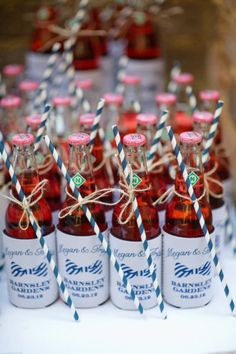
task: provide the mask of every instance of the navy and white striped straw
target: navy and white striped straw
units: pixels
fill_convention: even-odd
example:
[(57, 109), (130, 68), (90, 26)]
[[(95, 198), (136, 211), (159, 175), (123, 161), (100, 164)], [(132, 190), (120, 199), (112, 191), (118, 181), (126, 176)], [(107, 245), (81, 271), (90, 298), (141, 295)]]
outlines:
[(197, 100), (195, 94), (194, 95), (192, 86), (187, 86), (186, 88), (186, 92), (189, 100), (189, 104), (191, 109), (192, 115), (197, 109)]
[(42, 115), (40, 124), (35, 138), (34, 151), (37, 152), (39, 148), (42, 138), (45, 133), (46, 124), (50, 114), (51, 107), (50, 105), (46, 105), (44, 111), (43, 115)]
[[(129, 295), (133, 301), (136, 307), (141, 314), (143, 313), (143, 308), (141, 304), (123, 271), (119, 264), (106, 239), (103, 235), (98, 226), (89, 209), (86, 205), (82, 204), (81, 207), (87, 218), (95, 233), (99, 239), (104, 249), (108, 255), (113, 266), (117, 272), (121, 280), (125, 286), (127, 291)], [(60, 170), (67, 181), (75, 197), (80, 203), (83, 199), (81, 195), (76, 187), (60, 157), (56, 149), (50, 140), (50, 139), (47, 135), (44, 137), (47, 147), (48, 145), (49, 150), (57, 164)]]
[(116, 93), (123, 94), (125, 89), (125, 86), (123, 82), (122, 81), (124, 78), (126, 74), (128, 62), (128, 57), (125, 55), (123, 55), (120, 59), (118, 65), (117, 80)]
[(98, 103), (97, 107), (96, 114), (92, 127), (90, 135), (90, 150), (92, 151), (94, 144), (95, 139), (99, 129), (101, 117), (102, 117), (102, 113), (104, 108), (105, 102), (106, 101), (102, 98), (101, 98)]
[(169, 125), (167, 128), (168, 133), (172, 146), (174, 152), (181, 172), (187, 187), (189, 195), (193, 203), (194, 208), (200, 225), (206, 241), (208, 247), (215, 267), (217, 272), (225, 294), (227, 300), (229, 304), (230, 309), (233, 315), (236, 315), (235, 303), (232, 296), (231, 296), (229, 287), (226, 282), (224, 273), (219, 261), (216, 251), (207, 228), (206, 223), (204, 218), (198, 201), (195, 194), (189, 178), (188, 173), (181, 154), (180, 149), (178, 145), (172, 129)]
[(155, 157), (155, 155), (158, 150), (158, 145), (159, 145), (162, 134), (165, 127), (166, 121), (167, 121), (169, 112), (167, 110), (163, 110), (161, 114), (160, 120), (158, 125), (157, 130), (154, 136), (150, 149), (147, 154), (147, 165), (149, 171)]
[(217, 104), (217, 107), (215, 111), (213, 121), (212, 121), (208, 136), (204, 149), (202, 156), (202, 159), (203, 165), (206, 163), (209, 157), (210, 150), (215, 137), (219, 121), (220, 118), (222, 113), (224, 102), (221, 100), (219, 100)]
[[(50, 267), (55, 277), (58, 284), (60, 290), (65, 301), (70, 308), (76, 321), (79, 319), (78, 313), (69, 294), (65, 284), (59, 272), (58, 268), (42, 234), (41, 229), (38, 225), (37, 221), (33, 213), (29, 207), (27, 211), (29, 218), (31, 224), (39, 241), (41, 246), (48, 261)], [(15, 186), (18, 195), (22, 203), (27, 204), (27, 200), (17, 177), (11, 164), (8, 156), (4, 147), (3, 141), (0, 141), (0, 152), (8, 170), (12, 181)]]
[(170, 79), (167, 90), (172, 93), (176, 93), (177, 89), (177, 84), (174, 79), (174, 77), (179, 74), (180, 74), (181, 71), (181, 67), (179, 62), (175, 62), (173, 66), (170, 73)]
[[(140, 233), (141, 239), (148, 265), (152, 280), (158, 303), (161, 314), (165, 320), (167, 317), (165, 310), (164, 304), (160, 287), (157, 279), (155, 267), (153, 261), (148, 243), (146, 238), (146, 234), (141, 215), (139, 209), (136, 197), (134, 197), (133, 204), (133, 209), (137, 222), (138, 228)], [(126, 159), (120, 136), (119, 131), (116, 125), (113, 125), (112, 129), (114, 135), (117, 148), (123, 171), (127, 184), (131, 183), (130, 182), (130, 173), (128, 165)]]

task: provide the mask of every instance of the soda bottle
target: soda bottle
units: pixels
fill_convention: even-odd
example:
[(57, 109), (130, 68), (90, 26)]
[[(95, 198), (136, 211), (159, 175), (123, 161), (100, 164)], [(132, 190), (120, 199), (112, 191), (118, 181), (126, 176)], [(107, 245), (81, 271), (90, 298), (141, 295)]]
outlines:
[[(122, 175), (120, 181), (121, 187), (126, 193), (124, 197), (114, 208), (110, 238), (110, 245), (124, 272), (134, 289), (144, 308), (149, 308), (154, 307), (157, 303), (156, 297), (150, 274), (144, 252), (135, 215), (133, 211), (132, 202), (134, 196), (136, 196), (144, 227), (159, 281), (161, 276), (161, 236), (157, 209), (152, 203), (149, 179), (147, 171), (145, 151), (146, 137), (141, 134), (129, 134), (124, 137), (123, 142), (128, 163), (132, 169), (132, 185), (127, 186)], [(110, 270), (110, 293), (113, 304), (122, 309), (135, 310), (134, 306), (126, 291), (124, 286), (113, 269)]]
[[(158, 152), (157, 152), (153, 161), (153, 168), (151, 168), (148, 174), (150, 182), (151, 188), (151, 197), (153, 202), (157, 202), (158, 199), (167, 191), (168, 187), (168, 183), (165, 177), (164, 171), (165, 167), (164, 164), (157, 164), (160, 159)], [(156, 131), (157, 117), (153, 114), (144, 113), (137, 115), (137, 131), (142, 134), (146, 137), (146, 145), (149, 150), (150, 144), (152, 142), (154, 135)], [(161, 228), (164, 224), (166, 203), (158, 203), (157, 205), (159, 217), (159, 221)]]
[[(0, 270), (3, 268), (4, 264), (4, 255), (3, 248), (2, 233), (5, 227), (5, 223), (4, 221), (7, 205), (7, 199), (6, 199), (2, 197), (1, 199), (0, 218)], [(5, 193), (4, 189), (5, 181), (5, 176), (3, 162), (1, 158), (0, 160), (0, 191), (1, 195), (4, 195)]]
[[(48, 182), (45, 188), (45, 192), (44, 196), (49, 205), (51, 209), (53, 219), (53, 223), (56, 225), (58, 221), (58, 212), (61, 206), (61, 175), (59, 171), (56, 163), (50, 154), (49, 154), (45, 144), (42, 143), (39, 148), (36, 155), (36, 159), (38, 168), (38, 172), (41, 180), (46, 179)], [(29, 128), (31, 133), (36, 137), (37, 131), (40, 125), (41, 121), (41, 115), (32, 115), (27, 117), (26, 118), (26, 123)]]
[(23, 65), (19, 64), (8, 64), (10, 65), (6, 65), (3, 69), (3, 75), (5, 86), (7, 96), (8, 95), (17, 95), (19, 94), (18, 85), (20, 80), (21, 80), (24, 69)]
[[(189, 197), (188, 191), (180, 169), (178, 169), (175, 182), (174, 193), (166, 208), (166, 220), (162, 231), (163, 235), (163, 294), (165, 301), (174, 306), (184, 308), (192, 308), (206, 305), (211, 299), (213, 295), (212, 280), (214, 272), (210, 254), (202, 231), (192, 202)], [(202, 138), (200, 133), (196, 132), (185, 132), (180, 134), (180, 147), (183, 159), (189, 175), (190, 181), (200, 205), (201, 210), (205, 219), (208, 230), (213, 237), (212, 215), (205, 191), (204, 178), (201, 157), (201, 144)]]
[(1, 121), (0, 128), (6, 141), (10, 144), (11, 144), (11, 140), (13, 135), (17, 132), (19, 131), (23, 131), (25, 129), (22, 127), (21, 116), (21, 107), (22, 99), (17, 96), (6, 96), (1, 100), (0, 104), (2, 109), (1, 115), (2, 115)]
[(37, 81), (29, 80), (23, 80), (25, 81), (21, 81), (19, 84), (20, 95), (22, 99), (22, 103), (23, 109), (22, 109), (24, 117), (25, 116), (30, 115), (33, 111), (33, 101), (35, 97), (37, 89), (39, 88), (39, 84)]
[(191, 130), (192, 130), (192, 124), (191, 110), (189, 104), (189, 100), (186, 92), (186, 88), (188, 85), (192, 85), (194, 79), (192, 74), (188, 73), (180, 73), (177, 75), (175, 75), (174, 80), (176, 82), (177, 86), (177, 101), (176, 110), (175, 121), (173, 127), (174, 130), (176, 134), (179, 134), (186, 131)]
[[(112, 130), (112, 126), (113, 124), (117, 124), (121, 133), (122, 137), (124, 135), (123, 132), (125, 129), (125, 127), (122, 127), (120, 124), (122, 113), (122, 106), (124, 101), (124, 97), (122, 95), (114, 93), (106, 93), (103, 98), (104, 98), (105, 102), (105, 110), (103, 126), (106, 128), (106, 133), (108, 140), (113, 141), (114, 139), (113, 133)], [(115, 142), (113, 144), (115, 147)]]
[(127, 55), (129, 58), (128, 68), (127, 70), (128, 74), (137, 75), (141, 77), (142, 85), (142, 102), (144, 111), (154, 111), (154, 99), (156, 92), (162, 91), (163, 87), (163, 61), (161, 57), (161, 50), (157, 26), (152, 14), (145, 9), (143, 4), (140, 1), (135, 7), (130, 20), (126, 37), (127, 39)]
[[(29, 222), (29, 218), (23, 204), (20, 201), (14, 184), (12, 188), (11, 200), (6, 212), (5, 223), (5, 229), (3, 235), (6, 267), (9, 296), (10, 301), (16, 306), (27, 308), (39, 308), (47, 306), (54, 302), (57, 298), (58, 294), (56, 281), (50, 269), (46, 258), (43, 251), (40, 246), (33, 228)], [(55, 235), (51, 212), (49, 207), (43, 195), (43, 186), (40, 182), (34, 152), (34, 137), (30, 134), (17, 134), (12, 138), (13, 150), (13, 167), (29, 205), (40, 228), (43, 236), (51, 253), (55, 255)]]
[(141, 78), (138, 76), (127, 75), (122, 79), (124, 86), (125, 84), (124, 99), (124, 109), (123, 113), (121, 117), (120, 125), (124, 127), (125, 127), (124, 135), (125, 134), (135, 133), (136, 129), (136, 117), (138, 113), (138, 108), (140, 109), (140, 107), (136, 107), (134, 106), (136, 105), (140, 106), (141, 101), (140, 98), (140, 90)]
[[(92, 111), (96, 109), (96, 105), (98, 101), (95, 102), (94, 98), (95, 94), (94, 89), (94, 83), (92, 79), (85, 79), (83, 80), (76, 80), (76, 85), (77, 87), (82, 89), (84, 94), (85, 99), (89, 102), (90, 106)], [(85, 113), (81, 104), (79, 107), (79, 115)]]
[[(81, 207), (74, 198), (72, 192), (68, 185), (67, 190), (67, 196), (60, 214), (60, 218), (57, 233), (58, 259), (59, 269), (70, 292), (76, 307), (92, 307), (100, 305), (108, 299), (108, 258), (101, 244)], [(69, 173), (83, 198), (88, 198), (96, 191), (92, 167), (91, 157), (89, 149), (90, 136), (85, 133), (76, 133), (68, 137), (69, 151)], [(104, 214), (101, 207), (97, 202), (87, 204), (101, 231), (107, 236), (107, 226)]]
[[(208, 161), (205, 163), (204, 168), (207, 187), (207, 191), (212, 211), (213, 223), (215, 230), (215, 247), (219, 257), (222, 251), (225, 239), (225, 229), (226, 213), (226, 209), (223, 197), (223, 186), (221, 182), (220, 177), (217, 172), (217, 167), (219, 163), (219, 159), (215, 152), (213, 143), (210, 153)], [(207, 140), (209, 131), (213, 118), (213, 114), (209, 112), (203, 111), (198, 111), (200, 112), (195, 112), (193, 116), (194, 128), (195, 131), (200, 131), (203, 137), (203, 148)]]
[[(230, 174), (230, 162), (224, 147), (222, 139), (222, 120), (220, 120), (217, 130), (215, 140), (214, 139), (215, 145), (215, 151), (217, 155), (218, 159), (218, 163), (217, 172), (224, 186), (224, 196), (226, 204), (230, 207), (233, 203), (232, 196), (233, 187), (233, 183), (232, 178)], [(203, 90), (199, 92), (199, 97), (201, 101), (201, 110), (205, 111), (209, 111), (212, 113), (214, 113), (217, 106), (217, 103), (220, 98), (220, 94), (219, 91), (213, 90)]]
[[(104, 158), (104, 154), (103, 145), (100, 137), (98, 132), (95, 139), (94, 144), (92, 151), (92, 155), (94, 160), (93, 163), (93, 172), (96, 186), (100, 189), (104, 189), (111, 188), (109, 177)], [(80, 116), (80, 123), (81, 131), (90, 135), (92, 126), (95, 118), (95, 114), (91, 113), (87, 113), (89, 114), (84, 114)], [(112, 213), (112, 208), (108, 205), (104, 205), (103, 208), (105, 212), (107, 223), (110, 224)], [(100, 199), (106, 203), (112, 203), (112, 193), (108, 193), (110, 194)]]

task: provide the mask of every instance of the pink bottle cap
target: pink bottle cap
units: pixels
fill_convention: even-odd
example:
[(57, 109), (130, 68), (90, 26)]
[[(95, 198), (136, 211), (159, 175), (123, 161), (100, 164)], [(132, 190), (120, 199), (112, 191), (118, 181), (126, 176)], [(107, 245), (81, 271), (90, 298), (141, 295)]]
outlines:
[(144, 135), (143, 134), (139, 134), (135, 133), (136, 134), (129, 134), (125, 135), (123, 139), (123, 143), (127, 146), (142, 146), (146, 143), (146, 139)]
[(138, 124), (143, 125), (156, 124), (157, 122), (157, 116), (155, 114), (149, 113), (141, 113), (143, 114), (138, 114), (136, 118)]
[(57, 96), (53, 98), (52, 101), (53, 105), (56, 106), (70, 106), (71, 104), (71, 98), (66, 96)]
[(12, 139), (12, 143), (15, 145), (21, 145), (19, 146), (25, 145), (29, 145), (34, 143), (34, 136), (32, 134), (24, 133), (22, 134), (18, 134), (14, 135)]
[(114, 93), (106, 93), (104, 96), (105, 102), (108, 104), (116, 104), (121, 105), (123, 103), (124, 97), (122, 95)]
[(92, 126), (96, 115), (93, 113), (89, 113), (85, 114), (82, 114), (79, 119), (80, 120), (80, 124), (83, 125), (85, 125)]
[(38, 127), (40, 125), (41, 121), (41, 115), (37, 114), (35, 114), (33, 115), (27, 116), (26, 118), (26, 122), (28, 126), (33, 127)]
[(216, 90), (202, 90), (201, 92), (200, 90), (199, 96), (202, 101), (216, 101), (220, 99), (220, 92)]
[(194, 112), (193, 116), (193, 120), (194, 122), (205, 123), (211, 123), (214, 117), (213, 114), (207, 111), (198, 111)]
[(17, 96), (7, 96), (3, 98), (2, 98), (1, 102), (1, 106), (5, 108), (15, 108), (20, 106), (21, 102), (21, 98)]
[(180, 141), (181, 143), (190, 144), (196, 144), (201, 143), (202, 139), (202, 135), (198, 132), (188, 131), (180, 134)]
[(26, 91), (26, 92), (30, 91), (34, 91), (34, 90), (38, 89), (39, 85), (40, 84), (36, 81), (28, 80), (24, 80), (19, 83), (19, 89), (22, 91)]
[(171, 93), (163, 92), (164, 93), (160, 93), (156, 95), (155, 99), (158, 104), (172, 104), (176, 103), (177, 99), (177, 96), (176, 95)]
[(175, 83), (182, 84), (189, 84), (193, 82), (193, 75), (190, 73), (181, 73), (177, 75), (175, 75), (174, 80), (177, 82)]
[(3, 69), (3, 71), (4, 75), (9, 76), (16, 76), (20, 75), (23, 71), (24, 69), (23, 65), (19, 64), (9, 64), (11, 65), (6, 65)]
[(125, 76), (122, 80), (123, 83), (127, 85), (136, 85), (141, 83), (141, 78), (139, 76), (133, 75), (125, 75)]
[(88, 134), (81, 132), (79, 133), (75, 133), (69, 136), (68, 139), (68, 143), (71, 145), (87, 145), (90, 141), (90, 136)]
[(76, 83), (77, 87), (80, 87), (82, 89), (88, 89), (92, 88), (94, 84), (92, 79), (87, 79), (83, 80), (77, 80)]

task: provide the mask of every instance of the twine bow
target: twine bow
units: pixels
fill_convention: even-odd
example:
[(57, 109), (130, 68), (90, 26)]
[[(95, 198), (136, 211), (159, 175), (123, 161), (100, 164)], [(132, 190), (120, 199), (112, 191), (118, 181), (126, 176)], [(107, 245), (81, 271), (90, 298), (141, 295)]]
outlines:
[[(27, 230), (30, 224), (29, 216), (31, 207), (32, 207), (39, 202), (38, 201), (43, 197), (44, 190), (44, 186), (49, 182), (45, 179), (44, 179), (37, 184), (32, 191), (31, 194), (26, 197), (22, 202), (17, 199), (13, 194), (11, 190), (10, 192), (10, 196), (2, 195), (1, 196), (11, 201), (21, 207), (23, 211), (21, 217), (19, 221), (19, 226), (22, 231), (23, 231)], [(39, 196), (36, 199), (32, 200), (39, 192), (40, 192)], [(25, 218), (26, 220), (25, 226), (24, 227), (24, 222)]]
[(53, 158), (51, 154), (47, 154), (49, 155), (46, 155), (42, 163), (38, 164), (38, 171), (39, 175), (44, 175), (48, 173), (52, 168), (53, 164)]
[[(224, 192), (223, 183), (218, 180), (212, 177), (211, 176), (216, 172), (218, 167), (218, 163), (216, 162), (211, 170), (208, 171), (204, 173), (204, 181), (205, 187), (207, 191), (208, 198), (209, 200), (209, 196), (211, 196), (218, 199), (223, 198)], [(211, 190), (209, 185), (210, 183), (214, 184), (220, 187), (222, 191), (222, 193), (215, 193)]]

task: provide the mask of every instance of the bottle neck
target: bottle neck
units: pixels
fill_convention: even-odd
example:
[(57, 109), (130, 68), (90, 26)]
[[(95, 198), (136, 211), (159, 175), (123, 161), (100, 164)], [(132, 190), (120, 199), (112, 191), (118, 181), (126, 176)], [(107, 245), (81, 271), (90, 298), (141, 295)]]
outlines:
[(189, 100), (188, 96), (186, 92), (186, 89), (187, 85), (185, 84), (178, 84), (177, 89), (177, 103), (176, 108), (177, 112), (183, 112), (187, 114), (191, 115), (191, 112), (189, 104)]
[(166, 104), (162, 103), (157, 105), (157, 114), (160, 118), (162, 111), (167, 110), (168, 112), (168, 120), (167, 124), (173, 125), (173, 124), (175, 120), (176, 108), (176, 104), (174, 103), (170, 103)]
[(138, 84), (134, 84), (136, 85), (126, 85), (125, 88), (124, 99), (125, 97), (124, 106), (125, 111), (134, 112), (133, 102), (140, 102), (140, 85)]
[[(185, 164), (188, 174), (190, 174), (190, 181), (193, 187), (195, 194), (197, 198), (201, 197), (203, 194), (205, 189), (204, 184), (203, 170), (201, 154), (201, 145), (199, 144), (194, 145), (190, 144), (181, 144), (180, 146), (184, 164)], [(175, 183), (175, 188), (176, 192), (184, 197), (189, 197), (188, 191), (180, 169), (178, 167)]]
[(72, 131), (72, 116), (70, 107), (66, 106), (57, 106), (55, 110), (55, 115), (56, 131), (56, 135), (60, 137), (66, 138)]
[(208, 111), (212, 113), (214, 113), (215, 110), (217, 105), (217, 101), (213, 100), (202, 100), (200, 106), (200, 110), (204, 111)]
[(145, 125), (141, 124), (137, 124), (137, 132), (144, 135), (146, 138), (146, 149), (149, 150), (153, 140), (156, 130), (156, 124), (149, 124)]

